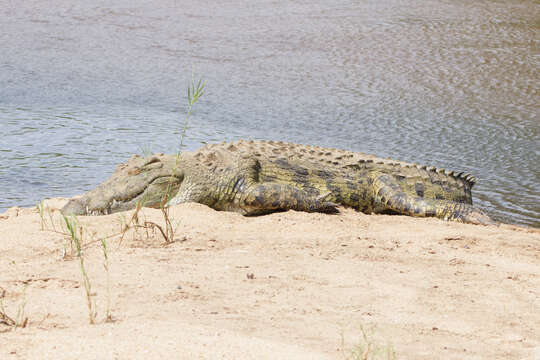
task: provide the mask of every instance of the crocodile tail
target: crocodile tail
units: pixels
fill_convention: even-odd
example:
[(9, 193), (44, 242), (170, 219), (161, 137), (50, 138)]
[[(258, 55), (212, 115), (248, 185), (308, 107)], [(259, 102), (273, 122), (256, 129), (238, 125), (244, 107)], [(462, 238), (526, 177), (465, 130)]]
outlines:
[(419, 169), (424, 170), (428, 172), (432, 172), (436, 173), (440, 175), (451, 177), (457, 181), (460, 181), (466, 185), (470, 188), (473, 187), (477, 180), (476, 178), (469, 174), (464, 172), (458, 172), (441, 168), (437, 168), (432, 166), (418, 165), (414, 165)]
[(477, 182), (477, 178), (467, 173), (461, 172), (459, 173), (455, 173), (452, 175), (456, 180), (460, 180), (462, 181), (470, 187), (472, 188), (475, 184)]

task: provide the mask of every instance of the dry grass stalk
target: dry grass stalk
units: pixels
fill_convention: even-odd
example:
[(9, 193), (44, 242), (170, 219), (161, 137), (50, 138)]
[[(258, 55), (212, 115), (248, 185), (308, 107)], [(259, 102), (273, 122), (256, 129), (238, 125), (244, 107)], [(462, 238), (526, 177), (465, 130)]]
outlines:
[(25, 295), (26, 293), (26, 287), (23, 292), (23, 297), (21, 302), (18, 307), (17, 313), (15, 319), (14, 319), (7, 314), (5, 307), (3, 303), (3, 299), (5, 296), (6, 291), (4, 289), (0, 289), (0, 324), (6, 325), (15, 331), (18, 328), (25, 328), (28, 324), (28, 317), (25, 316), (25, 311), (24, 311), (26, 303)]

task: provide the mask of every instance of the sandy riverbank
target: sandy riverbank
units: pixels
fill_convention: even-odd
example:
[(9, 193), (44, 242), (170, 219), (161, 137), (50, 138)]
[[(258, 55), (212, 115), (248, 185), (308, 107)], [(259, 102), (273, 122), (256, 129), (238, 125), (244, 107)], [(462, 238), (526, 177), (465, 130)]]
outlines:
[[(132, 212), (96, 217), (79, 217), (87, 244), (84, 256), (98, 312), (96, 325), (90, 325), (78, 259), (61, 255), (67, 237), (58, 233), (40, 230), (40, 216), (36, 210), (13, 208), (0, 215), (0, 291), (5, 290), (3, 301), (6, 313), (14, 317), (25, 293), (25, 313), (29, 320), (27, 328), (14, 330), (0, 324), (0, 359), (144, 359), (148, 358), (223, 359), (343, 359), (359, 341), (362, 328), (377, 327), (371, 341), (384, 347), (391, 342), (398, 359), (540, 359), (540, 230), (503, 225), (486, 227), (398, 216), (367, 215), (344, 209), (337, 215), (290, 212), (250, 218), (231, 213), (217, 212), (199, 204), (187, 204), (171, 208), (171, 216), (178, 225), (177, 241), (164, 247), (161, 235), (129, 232), (120, 244), (118, 236), (109, 239), (112, 323), (104, 323), (107, 295), (102, 251), (97, 238), (120, 231), (122, 215), (129, 220)], [(160, 210), (143, 209), (143, 217), (150, 221), (162, 222)], [(61, 199), (48, 202), (53, 209), (62, 205)], [(61, 215), (53, 212), (58, 229)]]

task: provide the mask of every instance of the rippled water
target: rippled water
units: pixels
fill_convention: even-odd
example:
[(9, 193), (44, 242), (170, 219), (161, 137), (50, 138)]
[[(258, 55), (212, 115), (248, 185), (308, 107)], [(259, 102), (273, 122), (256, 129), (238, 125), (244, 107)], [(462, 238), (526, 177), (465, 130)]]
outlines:
[(186, 109), (186, 88), (193, 69), (207, 80), (207, 92), (195, 110), (185, 143), (191, 150), (206, 142), (245, 138), (286, 140), (348, 149), (470, 172), (480, 179), (473, 191), (475, 203), (499, 220), (540, 227), (540, 122), (539, 117), (540, 5), (533, 1), (341, 1), (191, 1), (48, 1), (1, 1), (0, 15), (0, 210), (15, 205), (33, 205), (43, 197), (70, 196), (89, 189), (109, 176), (117, 163), (124, 161), (135, 151), (175, 152)]

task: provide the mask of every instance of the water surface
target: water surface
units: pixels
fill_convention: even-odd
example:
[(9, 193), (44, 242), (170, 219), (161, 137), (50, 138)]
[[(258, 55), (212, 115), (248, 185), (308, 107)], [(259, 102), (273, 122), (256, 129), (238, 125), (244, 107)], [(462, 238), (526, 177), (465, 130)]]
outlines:
[(498, 220), (540, 227), (540, 126), (539, 113), (540, 5), (533, 1), (363, 1), (217, 1), (101, 1), (89, 2), (61, 0), (16, 2), (3, 0), (0, 15), (0, 208), (33, 205), (43, 197), (68, 196), (85, 191), (107, 178), (117, 164), (142, 151), (175, 152), (186, 112), (186, 89), (193, 69), (207, 80), (207, 92), (197, 105), (184, 143), (192, 150), (207, 142), (245, 138), (282, 140), (342, 148), (469, 172), (480, 179), (473, 190), (474, 202)]

